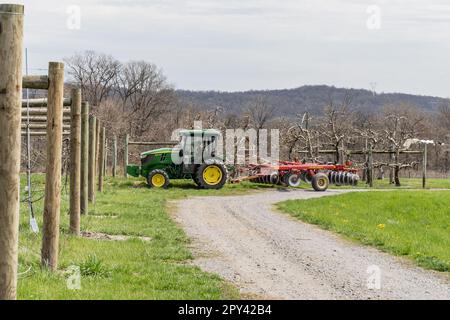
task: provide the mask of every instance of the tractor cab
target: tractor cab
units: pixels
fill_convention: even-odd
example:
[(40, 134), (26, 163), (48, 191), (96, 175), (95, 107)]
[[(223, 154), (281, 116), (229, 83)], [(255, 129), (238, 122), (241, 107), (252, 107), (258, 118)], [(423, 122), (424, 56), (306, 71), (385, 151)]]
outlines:
[(127, 166), (127, 173), (136, 177), (142, 176), (147, 178), (147, 182), (150, 187), (168, 188), (170, 179), (192, 179), (200, 188), (207, 189), (219, 189), (223, 187), (228, 178), (227, 170), (222, 160), (217, 157), (218, 153), (218, 143), (221, 133), (216, 130), (208, 129), (210, 130), (183, 130), (179, 132), (179, 144), (173, 148), (164, 148), (148, 151), (141, 154), (141, 166)]
[(205, 161), (215, 159), (217, 155), (217, 146), (221, 133), (216, 130), (184, 130), (179, 133), (180, 141), (178, 147), (174, 148), (173, 159), (177, 158), (176, 152), (178, 151), (178, 160), (181, 161), (184, 167), (186, 172), (192, 172), (192, 166), (200, 164)]

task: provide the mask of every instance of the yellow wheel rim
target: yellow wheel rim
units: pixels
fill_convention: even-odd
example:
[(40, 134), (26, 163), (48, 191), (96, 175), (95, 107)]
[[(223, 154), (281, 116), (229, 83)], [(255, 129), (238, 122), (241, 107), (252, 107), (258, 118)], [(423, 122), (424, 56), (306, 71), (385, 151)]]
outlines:
[(153, 186), (158, 188), (163, 187), (166, 181), (166, 179), (163, 174), (162, 174), (156, 173), (158, 174), (153, 175), (151, 181)]
[(216, 185), (220, 183), (222, 179), (223, 175), (221, 168), (215, 165), (211, 165), (211, 166), (206, 167), (203, 172), (203, 178), (205, 182), (209, 185)]
[(324, 187), (326, 185), (326, 181), (325, 178), (322, 178), (318, 180), (318, 184), (320, 187)]

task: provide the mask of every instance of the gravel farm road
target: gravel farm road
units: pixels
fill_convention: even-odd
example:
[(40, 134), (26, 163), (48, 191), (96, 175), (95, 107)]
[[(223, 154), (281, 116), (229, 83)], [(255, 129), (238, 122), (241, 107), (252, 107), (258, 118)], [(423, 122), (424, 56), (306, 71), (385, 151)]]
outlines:
[[(294, 219), (287, 215), (278, 212), (272, 207), (275, 203), (290, 199), (306, 199), (339, 194), (347, 191), (329, 191), (322, 193), (304, 190), (262, 192), (241, 196), (213, 197), (199, 197), (175, 202), (174, 218), (192, 240), (192, 249), (195, 258), (193, 263), (208, 272), (214, 273), (231, 282), (239, 288), (244, 297), (266, 299), (450, 299), (450, 278), (436, 272), (421, 269), (408, 260), (383, 253), (376, 249), (353, 243), (330, 232)], [(378, 270), (381, 288), (368, 288), (368, 282), (375, 283)]]

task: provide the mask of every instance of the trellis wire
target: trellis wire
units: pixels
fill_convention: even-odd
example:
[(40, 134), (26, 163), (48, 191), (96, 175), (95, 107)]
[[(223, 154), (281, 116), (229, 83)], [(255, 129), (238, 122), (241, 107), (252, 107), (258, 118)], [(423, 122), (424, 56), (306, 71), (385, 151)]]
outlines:
[[(27, 122), (26, 126), (27, 140), (26, 145), (27, 143), (27, 185), (28, 197), (27, 199), (29, 211), (29, 216), (30, 214), (29, 221), (31, 230), (35, 233), (39, 233), (39, 228), (37, 222), (35, 218), (33, 203), (32, 199), (31, 180), (31, 137), (30, 130), (29, 97), (29, 90), (27, 87), (26, 91), (27, 107)], [(26, 61), (26, 74), (28, 77), (28, 51), (26, 47), (25, 57)]]

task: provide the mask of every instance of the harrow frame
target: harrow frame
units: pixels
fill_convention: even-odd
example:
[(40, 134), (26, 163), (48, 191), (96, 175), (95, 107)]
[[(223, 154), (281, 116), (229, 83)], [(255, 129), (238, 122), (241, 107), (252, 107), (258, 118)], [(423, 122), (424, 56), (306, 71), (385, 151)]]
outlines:
[(243, 181), (249, 181), (258, 183), (296, 187), (300, 185), (300, 180), (311, 185), (317, 191), (326, 191), (331, 183), (338, 186), (343, 185), (349, 185), (356, 186), (360, 179), (357, 173), (359, 169), (352, 167), (351, 161), (344, 164), (328, 164), (308, 163), (281, 161), (277, 165), (269, 164), (251, 164), (238, 170), (239, 173), (248, 172), (247, 175), (231, 180), (231, 183), (239, 183)]

